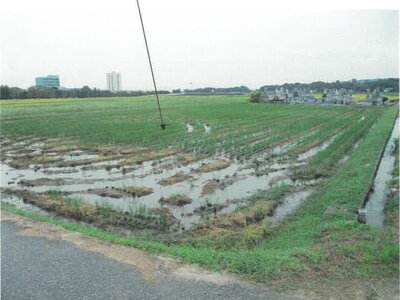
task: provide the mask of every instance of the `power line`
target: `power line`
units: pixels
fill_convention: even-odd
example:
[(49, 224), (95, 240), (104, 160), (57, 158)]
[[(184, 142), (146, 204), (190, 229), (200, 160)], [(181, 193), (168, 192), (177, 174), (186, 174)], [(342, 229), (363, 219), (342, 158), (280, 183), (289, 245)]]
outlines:
[(160, 104), (159, 99), (157, 88), (151, 60), (149, 49), (146, 36), (143, 20), (139, 3), (139, 0), (136, 0), (139, 14), (142, 28), (143, 34), (147, 52), (148, 59), (152, 77), (154, 88), (158, 106), (160, 117), (161, 123), (160, 127), (164, 130), (166, 128), (166, 124), (164, 123), (162, 113)]

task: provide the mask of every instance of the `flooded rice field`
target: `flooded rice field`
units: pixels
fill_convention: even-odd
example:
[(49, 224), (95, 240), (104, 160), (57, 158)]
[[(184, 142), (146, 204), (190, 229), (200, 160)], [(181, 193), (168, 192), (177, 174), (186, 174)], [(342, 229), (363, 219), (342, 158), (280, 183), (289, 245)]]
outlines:
[(187, 229), (220, 213), (228, 213), (233, 211), (239, 206), (245, 205), (251, 195), (261, 190), (267, 190), (279, 185), (284, 184), (295, 187), (295, 192), (284, 199), (276, 210), (275, 216), (277, 220), (281, 220), (288, 214), (293, 212), (312, 192), (318, 181), (312, 180), (305, 182), (295, 181), (290, 176), (292, 167), (306, 165), (306, 160), (327, 147), (331, 140), (302, 154), (298, 157), (290, 160), (282, 158), (289, 147), (271, 150), (274, 158), (265, 162), (239, 161), (220, 155), (212, 157), (205, 157), (178, 154), (172, 151), (166, 151), (162, 153), (146, 153), (146, 149), (138, 149), (126, 147), (118, 148), (105, 147), (101, 149), (81, 149), (71, 146), (50, 145), (47, 141), (26, 140), (15, 143), (2, 139), (1, 174), (2, 201), (24, 208), (37, 209), (33, 206), (22, 202), (21, 198), (13, 194), (13, 190), (27, 190), (35, 193), (60, 192), (69, 197), (76, 197), (85, 203), (96, 205), (107, 203), (118, 211), (131, 212), (145, 208), (149, 213), (161, 210), (176, 218), (180, 230)]

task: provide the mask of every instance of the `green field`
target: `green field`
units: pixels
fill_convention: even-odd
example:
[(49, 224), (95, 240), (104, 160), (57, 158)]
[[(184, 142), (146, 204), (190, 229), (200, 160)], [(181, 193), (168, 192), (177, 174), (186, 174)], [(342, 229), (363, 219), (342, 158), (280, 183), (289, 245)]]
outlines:
[[(125, 144), (147, 146), (157, 149), (169, 146), (189, 152), (194, 151), (201, 153), (214, 153), (221, 150), (233, 156), (251, 156), (283, 143), (298, 140), (295, 151), (300, 152), (327, 138), (337, 131), (348, 130), (350, 126), (357, 125), (356, 121), (366, 114), (372, 123), (382, 111), (375, 109), (348, 107), (340, 107), (253, 105), (246, 102), (246, 96), (219, 96), (197, 97), (189, 96), (161, 97), (161, 103), (168, 130), (162, 131), (159, 127), (159, 116), (153, 96), (134, 98), (72, 99), (1, 101), (2, 133), (8, 136), (32, 135), (42, 137), (69, 137), (83, 143), (96, 144)], [(193, 122), (196, 130), (191, 134), (186, 133), (186, 122)], [(203, 123), (211, 124), (211, 134), (204, 133)]]
[[(301, 288), (301, 283), (307, 280), (332, 280), (347, 281), (357, 279), (393, 278), (398, 272), (398, 239), (396, 206), (392, 198), (388, 209), (388, 219), (385, 227), (381, 230), (357, 222), (355, 214), (373, 179), (376, 163), (391, 131), (397, 114), (397, 107), (367, 107), (300, 105), (249, 104), (246, 96), (163, 96), (160, 101), (168, 128), (163, 132), (159, 127), (158, 112), (153, 96), (131, 98), (18, 100), (1, 102), (1, 134), (11, 139), (17, 139), (28, 136), (52, 138), (66, 138), (82, 145), (122, 145), (145, 146), (155, 150), (170, 147), (184, 153), (196, 152), (210, 156), (222, 152), (228, 156), (252, 161), (264, 159), (260, 155), (281, 146), (289, 147), (285, 155), (291, 159), (333, 138), (329, 146), (308, 159), (306, 165), (294, 168), (291, 173), (294, 178), (306, 179), (323, 178), (316, 193), (297, 212), (271, 231), (266, 228), (270, 225), (264, 221), (244, 225), (238, 232), (222, 230), (176, 238), (167, 242), (155, 241), (151, 238), (127, 238), (81, 226), (77, 223), (61, 221), (31, 213), (26, 213), (6, 205), (3, 209), (50, 222), (109, 241), (134, 246), (154, 252), (168, 253), (183, 260), (233, 272), (263, 282), (275, 283), (279, 288), (286, 288), (289, 281), (299, 281), (293, 288)], [(263, 201), (273, 201), (285, 193), (285, 188), (254, 195), (251, 205), (257, 206)], [(251, 207), (247, 210), (237, 211), (230, 216), (247, 215), (254, 212)], [(191, 133), (186, 132), (186, 122), (195, 123), (195, 130)], [(211, 134), (204, 133), (203, 123), (211, 124)], [(344, 163), (338, 164), (345, 157)]]

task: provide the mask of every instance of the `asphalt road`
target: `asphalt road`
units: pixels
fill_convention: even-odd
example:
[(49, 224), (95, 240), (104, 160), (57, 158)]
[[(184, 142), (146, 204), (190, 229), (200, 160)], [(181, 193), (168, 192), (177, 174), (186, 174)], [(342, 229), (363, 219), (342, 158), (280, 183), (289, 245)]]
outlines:
[(218, 299), (295, 299), (292, 297), (278, 294), (262, 287), (239, 282), (229, 282), (225, 284), (173, 277), (170, 272), (161, 270), (155, 279), (150, 281), (145, 279), (139, 269), (132, 265), (120, 262), (95, 251), (88, 251), (80, 248), (70, 242), (63, 240), (54, 240), (43, 237), (18, 235), (22, 227), (11, 220), (2, 220), (1, 225), (1, 299), (6, 300), (38, 299), (42, 300), (79, 299)]

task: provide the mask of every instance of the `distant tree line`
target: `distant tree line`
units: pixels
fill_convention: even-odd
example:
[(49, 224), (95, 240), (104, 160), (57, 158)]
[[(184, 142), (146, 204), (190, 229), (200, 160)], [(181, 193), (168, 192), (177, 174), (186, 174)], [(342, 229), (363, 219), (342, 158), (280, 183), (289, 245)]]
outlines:
[[(47, 98), (78, 98), (101, 97), (119, 97), (140, 96), (154, 94), (154, 91), (125, 91), (111, 92), (107, 90), (102, 90), (85, 86), (81, 88), (73, 89), (64, 89), (40, 87), (30, 87), (26, 89), (22, 89), (18, 87), (10, 87), (6, 85), (0, 85), (0, 99), (24, 99)], [(183, 93), (188, 94), (242, 94), (249, 93), (250, 89), (244, 86), (239, 87), (219, 88), (208, 87), (190, 90), (186, 88)], [(171, 93), (178, 94), (182, 94), (181, 89), (173, 89)], [(167, 90), (159, 90), (158, 94), (168, 94), (171, 92)]]
[(367, 89), (372, 90), (376, 88), (383, 90), (386, 89), (392, 89), (393, 92), (399, 92), (399, 78), (388, 78), (386, 79), (378, 79), (358, 80), (354, 79), (347, 81), (342, 81), (328, 82), (318, 81), (310, 83), (287, 83), (280, 85), (265, 85), (259, 88), (260, 91), (272, 91), (278, 88), (289, 89), (287, 90), (300, 89), (305, 89), (312, 90), (316, 92), (322, 92), (326, 89), (350, 89), (354, 92), (366, 92)]
[[(101, 97), (119, 97), (138, 96), (154, 94), (154, 91), (125, 91), (111, 92), (107, 90), (93, 89), (87, 86), (81, 88), (73, 89), (62, 89), (42, 87), (30, 87), (26, 89), (22, 89), (17, 87), (10, 87), (6, 85), (0, 85), (0, 99), (24, 99), (47, 98), (78, 98)], [(170, 92), (165, 90), (161, 90), (157, 92), (160, 94), (169, 94)]]

